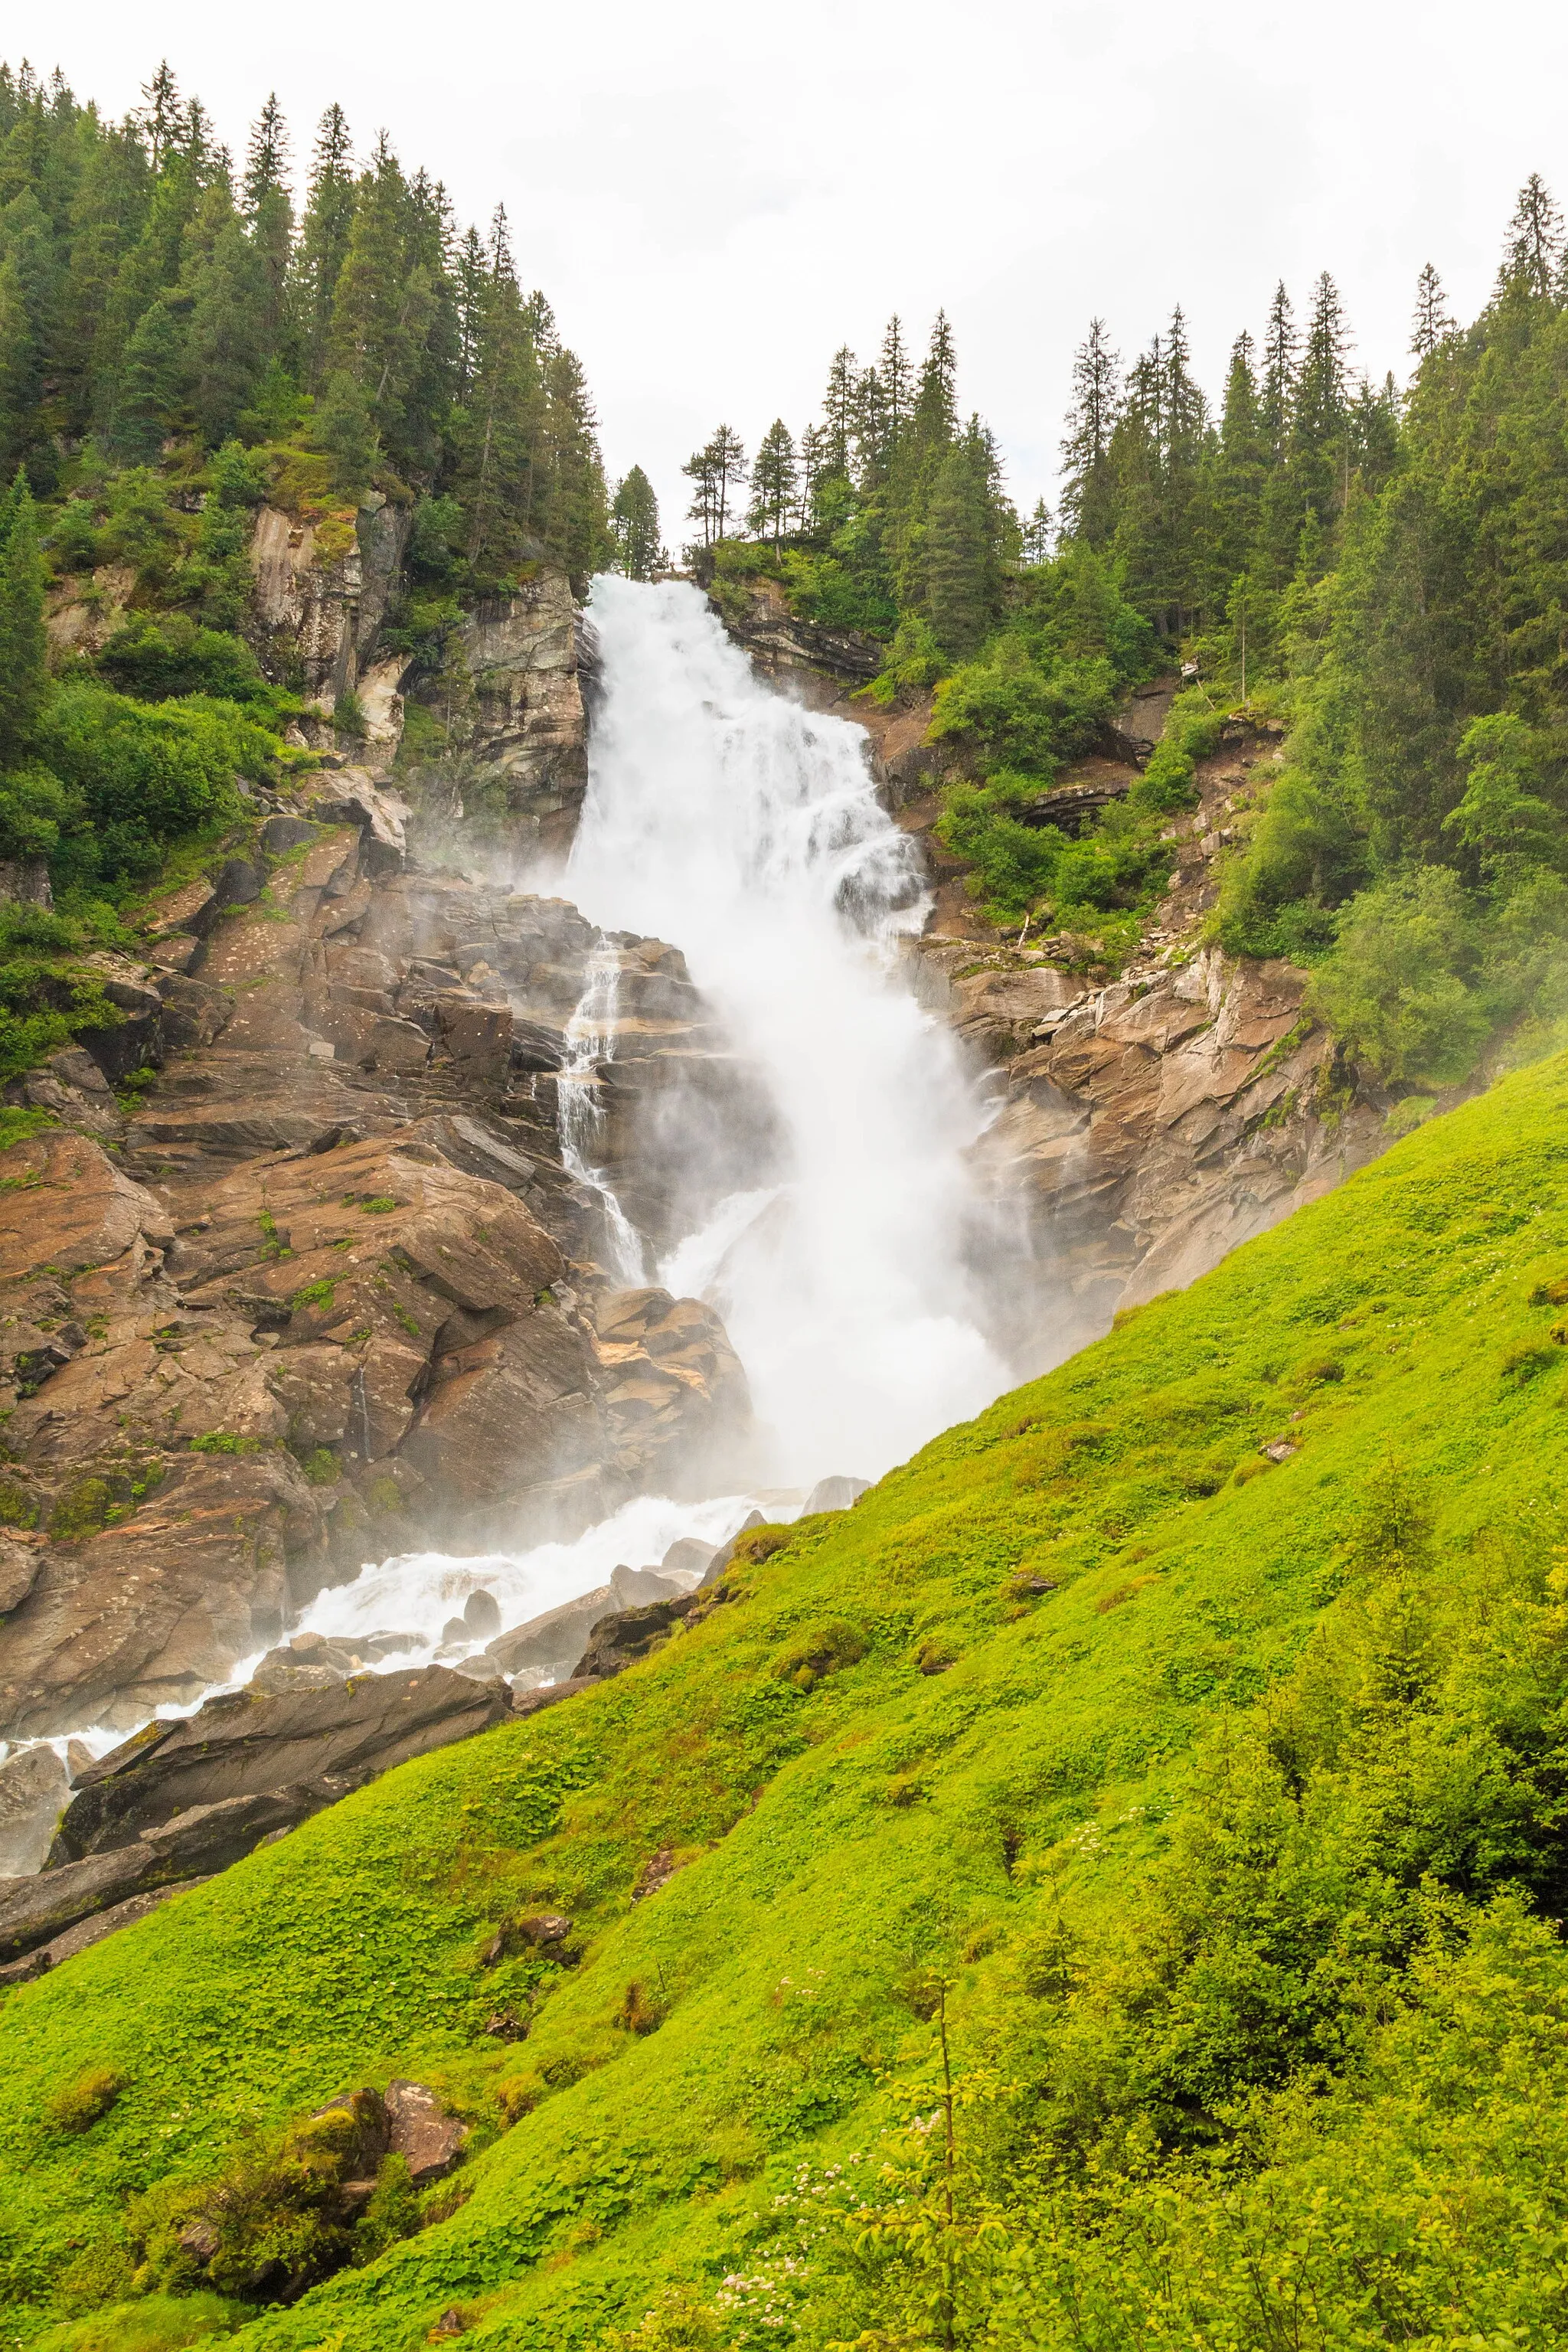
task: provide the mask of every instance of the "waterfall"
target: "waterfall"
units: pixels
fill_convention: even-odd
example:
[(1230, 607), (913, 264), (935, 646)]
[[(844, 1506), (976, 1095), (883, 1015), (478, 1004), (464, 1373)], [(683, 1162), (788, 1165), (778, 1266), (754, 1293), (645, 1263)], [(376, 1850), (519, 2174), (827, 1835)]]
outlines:
[(597, 1161), (605, 1117), (598, 1095), (602, 1065), (615, 1056), (619, 1001), (620, 967), (617, 950), (601, 937), (586, 963), (583, 992), (566, 1032), (567, 1057), (557, 1076), (557, 1129), (563, 1164), (570, 1174), (597, 1199), (604, 1222), (609, 1270), (626, 1285), (641, 1286), (646, 1278), (643, 1245)]
[(900, 934), (919, 931), (929, 905), (918, 853), (876, 801), (863, 730), (809, 711), (762, 684), (693, 586), (596, 580), (589, 606), (603, 655), (586, 800), (563, 887), (594, 922), (671, 940), (768, 1095), (784, 1143), (781, 1160), (759, 1168), (665, 1259), (659, 1276), (671, 1288), (699, 1287), (720, 1309), (749, 1376), (774, 1477), (799, 1485), (834, 1469), (874, 1475), (1000, 1391), (1009, 1377), (984, 1338), (965, 1253), (974, 1223), (963, 1155), (984, 1117), (950, 1032), (916, 1003), (896, 953)]
[[(605, 1175), (600, 1075), (617, 1052), (623, 961), (614, 933), (657, 935), (685, 950), (689, 969), (772, 1113), (738, 1181), (665, 1252), (657, 1277), (678, 1294), (704, 1296), (719, 1307), (751, 1381), (764, 1451), (732, 1476), (731, 1491), (692, 1501), (645, 1494), (575, 1538), (477, 1558), (426, 1552), (387, 1559), (314, 1599), (301, 1625), (342, 1639), (395, 1627), (407, 1641), (385, 1664), (419, 1665), (445, 1646), (442, 1627), (479, 1585), (496, 1598), (507, 1628), (599, 1586), (616, 1565), (655, 1562), (682, 1537), (719, 1544), (759, 1501), (773, 1516), (798, 1508), (798, 1490), (834, 1472), (875, 1476), (1006, 1387), (1010, 1373), (988, 1343), (969, 1262), (976, 1221), (964, 1158), (986, 1115), (950, 1032), (915, 1002), (897, 951), (900, 936), (918, 931), (929, 906), (919, 856), (876, 801), (862, 729), (808, 711), (762, 684), (691, 586), (596, 581), (591, 605), (604, 656), (588, 793), (565, 883), (600, 933), (572, 1022), (556, 1098), (565, 1165), (602, 1204), (611, 1271), (624, 1282), (646, 1281), (648, 1254)], [(96, 1729), (85, 1736), (99, 1753), (121, 1735)], [(257, 1661), (247, 1659), (224, 1689), (245, 1684)]]

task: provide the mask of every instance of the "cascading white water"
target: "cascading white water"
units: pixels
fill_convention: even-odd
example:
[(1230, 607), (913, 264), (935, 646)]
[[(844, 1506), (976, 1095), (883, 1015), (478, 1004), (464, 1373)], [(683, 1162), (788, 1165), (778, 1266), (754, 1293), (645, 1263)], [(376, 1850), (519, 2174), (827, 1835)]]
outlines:
[[(721, 1307), (772, 1444), (763, 1475), (798, 1489), (832, 1472), (875, 1475), (1005, 1387), (1009, 1374), (982, 1334), (963, 1255), (971, 1213), (963, 1156), (985, 1116), (948, 1032), (920, 1008), (900, 971), (898, 935), (919, 929), (927, 905), (915, 854), (876, 801), (859, 728), (807, 711), (761, 685), (693, 587), (596, 581), (591, 608), (603, 652), (602, 697), (593, 733), (590, 785), (566, 887), (602, 929), (659, 935), (685, 950), (689, 970), (770, 1097), (785, 1158), (741, 1185), (664, 1257), (658, 1278), (677, 1294), (707, 1296)], [(477, 1586), (491, 1592), (509, 1628), (599, 1585), (616, 1565), (655, 1562), (681, 1537), (720, 1543), (760, 1500), (773, 1517), (799, 1507), (736, 1475), (736, 1492), (691, 1503), (643, 1496), (577, 1539), (476, 1558), (420, 1552), (367, 1566), (353, 1582), (320, 1594), (302, 1625), (344, 1640), (392, 1630), (410, 1636), (385, 1665), (418, 1664), (442, 1647), (442, 1627)], [(602, 940), (570, 1028), (557, 1116), (564, 1160), (603, 1203), (612, 1272), (629, 1283), (647, 1279), (644, 1247), (602, 1172), (595, 1072), (616, 1049), (621, 957)], [(94, 1728), (82, 1735), (98, 1753), (123, 1735)]]
[(677, 1248), (659, 1271), (671, 1289), (703, 1289), (722, 1310), (773, 1446), (770, 1475), (806, 1485), (826, 1470), (877, 1474), (1005, 1386), (1007, 1374), (981, 1333), (963, 1255), (971, 1209), (963, 1155), (984, 1116), (949, 1033), (920, 1007), (900, 971), (897, 936), (919, 929), (927, 907), (916, 853), (875, 799), (863, 730), (806, 710), (761, 684), (694, 587), (599, 579), (589, 605), (603, 656), (587, 796), (564, 887), (594, 921), (672, 940), (769, 1093), (788, 1148), (781, 1181), (747, 1187)]
[(602, 940), (587, 960), (583, 993), (566, 1031), (567, 1055), (556, 1082), (557, 1128), (563, 1164), (570, 1174), (597, 1199), (604, 1221), (610, 1269), (624, 1283), (639, 1286), (647, 1278), (643, 1245), (598, 1163), (605, 1116), (596, 1093), (601, 1064), (614, 1058), (619, 1007), (620, 967), (616, 950)]

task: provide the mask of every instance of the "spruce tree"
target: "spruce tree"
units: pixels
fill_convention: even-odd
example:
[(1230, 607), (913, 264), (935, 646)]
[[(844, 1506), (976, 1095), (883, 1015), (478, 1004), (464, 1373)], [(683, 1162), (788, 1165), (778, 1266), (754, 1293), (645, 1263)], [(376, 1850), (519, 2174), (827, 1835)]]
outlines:
[(698, 525), (701, 534), (701, 548), (710, 549), (719, 535), (718, 518), (718, 491), (713, 444), (711, 440), (690, 455), (680, 470), (693, 485), (692, 498), (685, 520)]
[(879, 372), (882, 393), (890, 456), (910, 421), (913, 400), (913, 372), (903, 336), (900, 319), (896, 312), (889, 320), (884, 334)]
[(652, 484), (640, 466), (633, 466), (617, 488), (610, 512), (610, 534), (614, 548), (614, 568), (630, 579), (647, 582), (668, 569), (668, 557), (661, 542), (658, 508)]
[(1114, 491), (1109, 461), (1111, 437), (1121, 408), (1120, 360), (1110, 345), (1103, 319), (1092, 319), (1087, 339), (1075, 354), (1072, 378), (1073, 396), (1061, 448), (1067, 472), (1062, 499), (1064, 528), (1097, 548), (1108, 544), (1114, 529)]
[(1500, 272), (1499, 291), (1516, 289), (1541, 300), (1552, 299), (1564, 246), (1563, 215), (1539, 174), (1532, 173), (1520, 192), (1507, 229), (1503, 262)]
[(356, 201), (349, 126), (342, 106), (333, 103), (321, 117), (313, 150), (308, 195), (297, 259), (297, 309), (300, 321), (304, 380), (310, 390), (318, 389), (327, 370), (335, 293), (349, 245)]
[(1425, 360), (1455, 331), (1455, 323), (1449, 312), (1440, 278), (1430, 260), (1423, 268), (1418, 277), (1410, 348), (1418, 362)]
[(813, 422), (804, 428), (798, 446), (797, 502), (795, 530), (802, 537), (809, 536), (815, 528), (818, 486), (824, 472), (822, 428)]
[(747, 472), (744, 447), (740, 436), (727, 425), (719, 425), (708, 447), (709, 468), (713, 488), (715, 540), (726, 537)]
[(519, 564), (538, 553), (541, 497), (545, 486), (545, 390), (541, 367), (514, 274), (505, 267), (489, 276), (473, 383), (461, 420), (454, 488), (468, 517), (468, 559), (472, 581), (481, 593), (493, 593), (515, 576)]
[(1312, 510), (1322, 523), (1344, 506), (1350, 465), (1348, 353), (1352, 341), (1334, 279), (1325, 270), (1315, 284), (1292, 417), (1290, 464), (1293, 491), (1301, 511)]
[(798, 467), (794, 440), (783, 420), (776, 418), (759, 444), (751, 470), (752, 495), (746, 527), (753, 538), (771, 541), (776, 549), (792, 529), (798, 494)]
[(1053, 524), (1051, 515), (1043, 497), (1038, 499), (1027, 520), (1023, 527), (1021, 538), (1023, 560), (1031, 566), (1044, 565), (1050, 561), (1053, 546)]
[(151, 81), (141, 88), (145, 105), (140, 120), (147, 139), (153, 172), (159, 171), (177, 134), (182, 118), (176, 79), (166, 58), (162, 60)]
[(180, 413), (185, 373), (185, 341), (188, 303), (171, 291), (157, 297), (142, 315), (127, 344), (117, 373), (109, 424), (109, 442), (117, 456), (132, 464), (154, 458)]
[(222, 184), (209, 190), (202, 204), (205, 251), (188, 267), (183, 286), (190, 302), (184, 348), (185, 382), (196, 427), (206, 446), (215, 446), (233, 435), (241, 411), (251, 403), (267, 362), (271, 296), (265, 259), (248, 236)]
[(293, 210), (288, 184), (289, 132), (275, 92), (268, 97), (251, 132), (243, 190), (244, 208), (266, 289), (260, 329), (268, 355), (281, 360), (294, 357), (287, 306), (288, 283), (293, 250)]
[(38, 546), (35, 509), (25, 474), (18, 476), (0, 506), (0, 768), (11, 766), (29, 750), (49, 694), (44, 608), (46, 569)]
[(833, 355), (823, 405), (823, 471), (848, 482), (852, 478), (852, 457), (858, 416), (858, 375), (855, 353), (847, 346), (841, 346)]
[(924, 553), (928, 617), (941, 648), (952, 659), (962, 659), (977, 651), (998, 614), (1000, 581), (992, 532), (990, 454), (975, 420), (964, 436), (946, 454), (937, 473), (926, 521)]

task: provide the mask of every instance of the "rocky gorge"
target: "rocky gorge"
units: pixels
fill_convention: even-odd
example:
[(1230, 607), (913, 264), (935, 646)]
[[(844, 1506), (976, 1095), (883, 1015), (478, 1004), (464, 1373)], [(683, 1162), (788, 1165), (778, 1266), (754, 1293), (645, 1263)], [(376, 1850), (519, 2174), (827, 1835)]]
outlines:
[[(568, 850), (587, 785), (586, 633), (563, 575), (547, 571), (462, 631), (483, 826), (466, 830), (461, 802), (394, 779), (406, 665), (376, 650), (401, 549), (395, 513), (363, 515), (355, 549), (328, 559), (289, 519), (263, 508), (253, 541), (258, 634), (292, 647), (314, 695), (300, 730), (321, 764), (259, 803), (247, 840), (141, 910), (142, 951), (95, 959), (118, 1021), (12, 1084), (9, 1099), (54, 1121), (7, 1153), (0, 1208), (0, 1365), (7, 1382), (0, 1572), (0, 1737), (20, 1745), (0, 1769), (0, 1865), (27, 1873), (0, 1895), (0, 1939), (15, 1967), (233, 1859), (396, 1760), (479, 1729), (673, 1635), (714, 1555), (623, 1566), (580, 1600), (512, 1629), (458, 1660), (376, 1672), (398, 1649), (395, 1624), (359, 1646), (289, 1636), (316, 1596), (389, 1555), (574, 1535), (643, 1491), (705, 1493), (745, 1459), (749, 1387), (718, 1312), (618, 1265), (607, 1202), (658, 1255), (710, 1213), (777, 1150), (765, 1089), (689, 975), (680, 942), (599, 930), (568, 900), (506, 879)], [(914, 993), (951, 1027), (992, 1106), (969, 1157), (994, 1249), (1016, 1257), (995, 1324), (1016, 1362), (1037, 1368), (1106, 1327), (1117, 1308), (1192, 1277), (1380, 1147), (1383, 1108), (1357, 1095), (1304, 1010), (1300, 972), (1230, 962), (1198, 940), (1226, 810), (1268, 745), (1241, 741), (1208, 764), (1160, 922), (1142, 958), (1110, 983), (987, 931), (931, 830), (938, 778), (921, 713), (845, 701), (866, 660), (829, 633), (792, 631), (774, 613), (752, 650), (788, 692), (869, 725), (877, 791), (929, 877), (933, 912), (901, 945)], [(189, 1734), (157, 1722), (100, 1762), (38, 1744), (185, 1707), (268, 1651), (247, 1689), (203, 1706)], [(1143, 752), (1134, 714), (1079, 792), (1121, 790)], [(351, 692), (366, 713), (357, 758), (338, 748), (330, 713)], [(84, 625), (62, 607), (54, 635), (69, 647)]]

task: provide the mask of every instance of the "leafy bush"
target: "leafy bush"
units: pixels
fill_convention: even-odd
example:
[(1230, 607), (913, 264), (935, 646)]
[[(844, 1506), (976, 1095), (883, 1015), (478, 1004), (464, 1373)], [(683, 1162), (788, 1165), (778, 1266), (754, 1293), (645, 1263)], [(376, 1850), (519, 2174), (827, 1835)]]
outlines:
[(1457, 876), (1444, 867), (1421, 867), (1360, 894), (1342, 918), (1335, 948), (1313, 975), (1310, 1005), (1351, 1048), (1386, 1077), (1440, 1086), (1468, 1074), (1492, 1025), (1476, 923)]
[(182, 614), (159, 618), (136, 614), (107, 641), (98, 658), (98, 667), (112, 685), (142, 699), (154, 701), (188, 695), (208, 696), (237, 704), (256, 703), (270, 708), (271, 690), (248, 646), (231, 634), (203, 626)]
[(231, 2332), (248, 2315), (241, 2305), (205, 2292), (176, 2294), (152, 2294), (107, 2308), (48, 2332), (36, 2340), (36, 2352), (185, 2352), (184, 2348)]
[(271, 776), (281, 747), (248, 713), (231, 702), (195, 697), (173, 703), (146, 704), (79, 678), (61, 686), (40, 730), (39, 750), (48, 769), (73, 795), (89, 824), (72, 832), (55, 854), (67, 882), (152, 874), (166, 844), (237, 814), (240, 803), (233, 787), (237, 773), (259, 782)]
[(1342, 800), (1298, 771), (1287, 771), (1275, 783), (1256, 821), (1245, 852), (1224, 870), (1215, 929), (1220, 942), (1230, 953), (1266, 956), (1308, 953), (1331, 944), (1337, 928), (1334, 912), (1367, 878), (1368, 855), (1365, 840)]
[(1144, 908), (1168, 877), (1175, 854), (1149, 825), (1115, 805), (1104, 812), (1092, 830), (1074, 840), (1054, 825), (1030, 825), (1012, 812), (1037, 798), (1040, 787), (1026, 777), (1001, 771), (983, 787), (963, 784), (948, 787), (937, 829), (942, 839), (973, 866), (970, 887), (994, 920), (1016, 921), (1033, 911), (1068, 929), (1093, 927), (1094, 916)]
[(1110, 661), (1101, 656), (1060, 660), (1045, 669), (1037, 664), (1022, 636), (1009, 632), (995, 639), (980, 658), (960, 667), (937, 686), (931, 740), (961, 739), (983, 766), (1020, 772), (1048, 781), (1065, 761), (1088, 751), (1114, 705), (1118, 681)]
[(928, 622), (918, 615), (906, 614), (900, 619), (883, 670), (866, 691), (880, 705), (890, 705), (905, 696), (915, 696), (937, 683), (950, 666)]
[(16, 860), (52, 859), (59, 846), (63, 834), (81, 818), (82, 803), (50, 770), (37, 761), (0, 774), (0, 857)]

